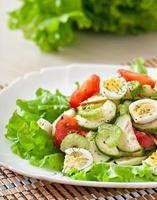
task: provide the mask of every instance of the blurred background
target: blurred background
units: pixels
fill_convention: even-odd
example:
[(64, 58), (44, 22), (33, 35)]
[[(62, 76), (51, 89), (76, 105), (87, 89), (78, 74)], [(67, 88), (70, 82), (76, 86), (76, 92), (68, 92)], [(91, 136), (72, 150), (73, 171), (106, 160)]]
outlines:
[[(32, 2), (37, 2), (26, 6), (22, 11), (14, 12), (10, 19), (10, 28), (22, 29), (30, 40), (26, 40), (21, 30), (12, 31), (8, 27), (6, 22), (8, 17), (7, 12), (16, 9), (21, 5), (21, 1), (18, 0), (0, 0), (0, 84), (8, 83), (17, 77), (29, 72), (48, 66), (61, 66), (61, 65), (66, 65), (71, 63), (111, 63), (111, 64), (121, 64), (133, 59), (134, 57), (141, 56), (145, 58), (157, 56), (157, 32), (153, 31), (144, 34), (135, 35), (134, 34), (113, 34), (113, 33), (103, 33), (104, 29), (110, 32), (144, 32), (150, 28), (151, 30), (157, 29), (157, 14), (155, 15), (154, 14), (156, 12), (157, 13), (157, 1), (146, 1), (140, 5), (143, 13), (145, 12), (146, 14), (140, 14), (140, 11), (137, 5), (132, 4), (128, 6), (127, 4), (127, 9), (125, 9), (125, 6), (118, 5), (120, 12), (117, 12), (117, 7), (114, 5), (114, 7), (110, 7), (110, 13), (112, 11), (113, 15), (108, 19), (108, 24), (107, 25), (102, 21), (107, 15), (103, 14), (103, 11), (100, 10), (104, 8), (102, 6), (105, 6), (103, 0), (100, 1), (85, 0), (87, 5), (84, 5), (83, 12), (78, 0), (69, 0), (70, 8), (66, 5), (68, 1), (54, 1), (58, 3), (50, 9), (58, 9), (55, 14), (51, 11), (47, 11), (50, 10), (49, 4), (50, 0), (42, 0), (42, 1), (32, 0)], [(46, 47), (47, 38), (46, 41), (42, 34), (50, 34), (50, 32), (45, 33), (45, 26), (47, 31), (53, 31), (58, 28), (58, 26), (61, 26), (59, 30), (61, 32), (60, 36), (62, 40), (61, 42), (55, 43), (55, 49), (50, 49), (51, 46), (53, 44), (49, 43)], [(75, 42), (71, 42), (71, 29), (76, 29), (77, 30), (82, 28), (83, 30), (76, 33), (76, 39)], [(39, 18), (36, 18), (36, 15), (40, 14), (35, 4), (38, 2), (46, 3), (40, 5), (41, 12)], [(55, 38), (50, 38), (50, 42), (56, 41), (59, 34), (54, 34)], [(121, 21), (114, 21), (116, 16), (121, 17)], [(65, 44), (62, 45), (62, 41), (65, 41), (71, 44), (70, 46)], [(153, 13), (146, 13), (148, 7)], [(132, 21), (126, 20), (128, 16), (128, 12)], [(35, 28), (39, 27), (40, 32), (35, 32)], [(38, 24), (39, 19), (43, 21), (40, 25), (40, 28)], [(61, 18), (56, 18), (56, 15), (59, 15), (61, 11)], [(90, 29), (99, 31), (97, 33), (88, 30)], [(56, 22), (55, 26), (53, 23), (52, 26), (49, 26), (49, 23)], [(61, 50), (52, 52), (52, 50), (56, 50), (58, 47)], [(125, 23), (129, 25), (125, 31)], [(86, 20), (82, 14), (85, 11)], [(32, 36), (35, 42), (30, 41)], [(63, 6), (59, 4), (62, 2), (64, 2)], [(137, 1), (137, 2), (144, 2), (144, 0)], [(112, 26), (112, 23), (115, 23), (116, 26)], [(91, 3), (93, 7), (88, 6)], [(132, 27), (138, 21), (138, 24)], [(59, 47), (66, 46), (63, 49)], [(85, 9), (89, 9), (87, 13)], [(101, 28), (101, 24), (103, 24), (103, 28)], [(64, 13), (64, 8), (67, 11)], [(57, 7), (62, 6), (61, 9)], [(122, 1), (116, 1), (121, 3)], [(73, 13), (68, 15), (67, 13)], [(142, 24), (141, 28), (139, 24)], [(131, 27), (128, 31), (128, 27)], [(94, 15), (93, 12), (97, 13)], [(131, 2), (136, 2), (133, 0)], [(134, 6), (135, 6), (135, 11), (134, 11)], [(38, 43), (38, 46), (35, 43)], [(108, 12), (108, 10), (104, 12)], [(138, 18), (138, 14), (140, 17)], [(57, 23), (61, 23), (59, 25)], [(97, 23), (98, 20), (99, 24)], [(37, 19), (37, 22), (35, 21)]]

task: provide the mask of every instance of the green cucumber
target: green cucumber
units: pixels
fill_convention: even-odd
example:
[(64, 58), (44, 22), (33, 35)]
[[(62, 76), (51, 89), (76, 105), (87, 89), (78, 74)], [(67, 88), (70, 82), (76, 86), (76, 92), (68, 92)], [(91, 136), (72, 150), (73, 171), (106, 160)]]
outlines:
[(100, 151), (98, 149), (93, 138), (91, 139), (90, 140), (90, 150), (89, 150), (91, 153), (93, 157), (93, 161), (96, 163), (106, 162), (111, 159), (110, 158), (110, 157), (104, 154)]
[(76, 133), (72, 133), (70, 134), (69, 134), (63, 139), (60, 147), (61, 151), (65, 152), (66, 149), (74, 147), (77, 148), (83, 148), (89, 150), (90, 148), (90, 143), (87, 138)]
[[(98, 109), (100, 109), (99, 111), (101, 110), (101, 112), (94, 112), (94, 110), (92, 111), (91, 109), (90, 113), (91, 111), (90, 116), (90, 120), (89, 118), (89, 114), (88, 112), (88, 117), (84, 115), (84, 117), (80, 116), (79, 113), (79, 111), (75, 118), (78, 122), (78, 124), (82, 127), (89, 129), (95, 130), (102, 124), (106, 122), (109, 122), (115, 117), (116, 113), (116, 107), (115, 103), (111, 102), (113, 101), (108, 100)], [(98, 115), (96, 114), (98, 113)]]
[(117, 147), (109, 147), (109, 146), (105, 144), (103, 140), (102, 141), (98, 139), (100, 138), (96, 137), (96, 143), (100, 151), (109, 156), (111, 156), (118, 157), (119, 155), (119, 151)]
[(107, 155), (112, 156), (119, 156), (119, 151), (117, 147), (117, 145), (119, 142), (120, 138), (122, 134), (121, 130), (115, 125), (107, 124), (105, 124), (98, 128), (98, 132), (95, 138), (95, 141), (97, 146), (100, 151)]
[(119, 165), (129, 165), (134, 166), (142, 164), (142, 160), (143, 161), (148, 157), (144, 156), (142, 157), (124, 157), (119, 159), (115, 159), (114, 162), (115, 163)]
[(98, 127), (100, 125), (104, 123), (104, 120), (103, 119), (99, 120), (89, 120), (80, 116), (81, 115), (76, 115), (76, 117), (75, 117), (79, 125), (80, 126), (84, 128), (92, 130), (96, 130)]
[(114, 147), (118, 145), (121, 137), (122, 135), (123, 134), (121, 130), (118, 126), (110, 124), (105, 123), (105, 124), (102, 125), (98, 127), (98, 135), (99, 135), (105, 139), (105, 143), (110, 147)]
[(118, 111), (120, 115), (129, 114), (129, 106), (132, 102), (128, 100), (127, 100), (125, 101), (124, 102), (124, 103), (119, 105), (118, 107)]
[(78, 109), (78, 115), (87, 119), (91, 119), (95, 118), (93, 119), (98, 119), (102, 117), (103, 117), (103, 109), (102, 104), (98, 103), (100, 104), (92, 104), (85, 106), (79, 106)]
[(99, 94), (94, 95), (86, 100), (80, 103), (81, 106), (84, 106), (92, 104), (104, 103), (107, 99), (107, 97), (103, 94), (99, 93)]
[(125, 114), (127, 115), (123, 115), (118, 118), (117, 119), (116, 124), (123, 132), (123, 134), (119, 143), (118, 146), (119, 149), (126, 152), (134, 152), (139, 150), (142, 149), (136, 138), (132, 125), (131, 119), (129, 115)]
[(151, 122), (143, 124), (133, 123), (133, 125), (137, 130), (152, 134), (157, 134), (157, 119), (156, 119)]
[(136, 152), (128, 152), (120, 151), (120, 157), (138, 157), (146, 155), (145, 154), (144, 150), (142, 149)]

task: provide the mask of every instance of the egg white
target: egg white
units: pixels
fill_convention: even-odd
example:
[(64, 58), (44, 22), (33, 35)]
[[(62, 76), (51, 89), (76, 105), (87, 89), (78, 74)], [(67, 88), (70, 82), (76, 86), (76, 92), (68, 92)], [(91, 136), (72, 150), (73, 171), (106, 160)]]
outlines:
[(156, 165), (152, 162), (151, 157), (153, 154), (154, 159), (157, 160), (157, 151), (155, 152), (146, 159), (143, 163), (147, 163), (145, 164), (149, 165), (153, 172), (153, 174), (157, 175), (157, 165)]
[[(105, 94), (108, 98), (118, 100), (120, 99), (126, 94), (127, 90), (127, 83), (125, 79), (123, 78), (110, 78), (106, 80), (103, 82), (103, 90)], [(120, 89), (119, 87), (118, 90), (119, 91), (109, 90), (109, 89), (105, 87), (105, 82), (107, 82), (107, 81), (111, 84), (112, 84), (113, 89), (114, 87), (114, 85), (113, 80), (114, 80), (120, 83), (121, 85)], [(115, 86), (116, 88), (116, 83)]]
[[(129, 109), (129, 111), (135, 123), (142, 124), (150, 122), (156, 119), (157, 117), (157, 101), (150, 99), (140, 99), (142, 100), (138, 100), (130, 104)], [(139, 106), (144, 104), (147, 104), (151, 106), (152, 106), (153, 110), (151, 111), (147, 111), (146, 113), (143, 109), (143, 113), (139, 114), (136, 110), (136, 108), (141, 107)], [(149, 107), (148, 108), (149, 110)]]
[[(78, 170), (81, 170), (88, 167), (93, 163), (93, 159), (92, 155), (88, 150), (81, 148), (70, 148), (65, 151), (66, 155), (65, 156), (64, 165), (63, 172), (67, 173), (70, 169), (74, 168)], [(85, 158), (85, 163), (81, 163), (81, 159), (79, 160), (79, 156), (80, 154), (83, 158)], [(74, 161), (73, 165), (70, 165), (69, 158), (72, 161)], [(76, 151), (76, 153), (75, 157), (71, 155), (74, 153), (75, 153)], [(79, 154), (79, 155), (77, 155), (78, 152)], [(76, 158), (77, 156), (78, 156), (78, 158)]]

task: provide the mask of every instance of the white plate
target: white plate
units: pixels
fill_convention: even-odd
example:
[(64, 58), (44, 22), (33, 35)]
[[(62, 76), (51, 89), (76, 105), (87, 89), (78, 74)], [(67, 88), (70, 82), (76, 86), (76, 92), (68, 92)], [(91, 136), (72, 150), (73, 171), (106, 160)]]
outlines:
[[(4, 136), (5, 132), (5, 126), (8, 120), (15, 108), (15, 103), (17, 98), (29, 99), (33, 97), (36, 89), (40, 87), (51, 90), (52, 92), (57, 88), (61, 90), (65, 94), (69, 94), (74, 90), (74, 81), (82, 81), (90, 75), (94, 73), (99, 74), (103, 78), (116, 75), (116, 69), (120, 68), (124, 68), (124, 66), (102, 65), (93, 64), (87, 65), (74, 64), (69, 66), (64, 67), (48, 68), (44, 69), (39, 72), (34, 72), (16, 80), (0, 93), (0, 128), (1, 132), (0, 137), (0, 164), (14, 171), (23, 175), (53, 182), (75, 185), (87, 186), (102, 187), (130, 188), (157, 188), (157, 182), (129, 183), (104, 182), (86, 181), (81, 181), (73, 180), (69, 178), (64, 176), (60, 173), (58, 173), (35, 167), (29, 164), (28, 161), (22, 159), (11, 152), (10, 148), (11, 142), (7, 140)], [(157, 69), (149, 69), (149, 73), (155, 78), (157, 75)]]

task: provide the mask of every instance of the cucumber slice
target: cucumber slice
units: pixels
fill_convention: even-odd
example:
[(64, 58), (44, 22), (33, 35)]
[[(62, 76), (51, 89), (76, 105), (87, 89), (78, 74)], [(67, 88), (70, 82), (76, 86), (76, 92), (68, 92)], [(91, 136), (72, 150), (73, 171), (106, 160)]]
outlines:
[(107, 100), (107, 97), (103, 95), (105, 94), (98, 94), (96, 95), (95, 95), (80, 103), (81, 106), (83, 106), (91, 104), (103, 103), (104, 102)]
[(120, 138), (122, 134), (121, 130), (116, 126), (114, 125), (109, 124), (105, 124), (103, 125), (98, 130), (98, 132), (95, 138), (95, 140), (96, 144), (100, 151), (108, 155), (113, 156), (119, 156), (119, 151), (116, 145), (119, 143)]
[(111, 159), (110, 158), (110, 157), (100, 152), (97, 147), (93, 138), (92, 140), (91, 138), (90, 143), (90, 151), (93, 157), (93, 161), (96, 163), (106, 162)]
[(78, 124), (82, 127), (89, 129), (95, 130), (96, 129), (102, 124), (106, 122), (109, 122), (115, 117), (116, 113), (116, 107), (115, 103), (111, 102), (113, 101), (108, 100), (98, 109), (101, 109), (101, 115), (99, 111), (99, 118), (97, 115), (96, 118), (94, 113), (93, 118), (90, 118), (90, 120), (87, 116), (85, 119), (85, 116), (83, 117), (79, 115), (79, 114), (75, 117), (78, 122)]
[(90, 143), (87, 138), (76, 133), (70, 133), (72, 134), (68, 134), (63, 140), (60, 147), (61, 151), (65, 152), (66, 149), (75, 147), (76, 148), (81, 148), (89, 150), (90, 148)]
[(153, 134), (157, 134), (157, 119), (156, 119), (151, 122), (143, 124), (133, 123), (133, 126), (138, 130), (148, 133)]
[(98, 127), (98, 135), (99, 133), (101, 137), (104, 137), (105, 141), (106, 144), (110, 147), (114, 147), (118, 145), (121, 137), (123, 133), (122, 132), (120, 128), (118, 126), (110, 124), (104, 124)]
[(128, 152), (120, 151), (120, 157), (140, 157), (145, 155), (145, 153), (143, 149), (140, 150), (136, 152)]
[(121, 116), (117, 119), (116, 124), (123, 132), (123, 134), (120, 141), (118, 145), (118, 148), (123, 151), (130, 152), (134, 152), (139, 150), (142, 149), (136, 138), (132, 125), (131, 119), (129, 115), (125, 115)]
[(129, 106), (132, 102), (128, 100), (127, 100), (125, 101), (124, 102), (124, 103), (119, 105), (118, 108), (118, 110), (120, 115), (129, 114)]
[(144, 156), (142, 157), (125, 157), (118, 159), (114, 160), (114, 164), (115, 163), (119, 165), (129, 165), (134, 166), (142, 164), (142, 160), (143, 161), (148, 157)]
[(89, 120), (80, 116), (81, 115), (76, 115), (76, 117), (75, 117), (79, 125), (84, 128), (92, 130), (96, 130), (98, 127), (100, 125), (104, 123), (104, 120), (103, 119), (99, 120)]
[(103, 138), (99, 139), (99, 137), (96, 137), (96, 143), (100, 151), (107, 155), (111, 156), (115, 156), (115, 157), (119, 156), (119, 151), (117, 147), (110, 147), (103, 142), (105, 141), (101, 139)]
[(98, 119), (103, 117), (103, 111), (102, 104), (98, 103), (100, 104), (92, 104), (85, 106), (81, 107), (83, 106), (79, 106), (78, 109), (78, 114), (82, 117), (86, 118), (87, 119), (91, 119), (95, 118), (93, 119)]

